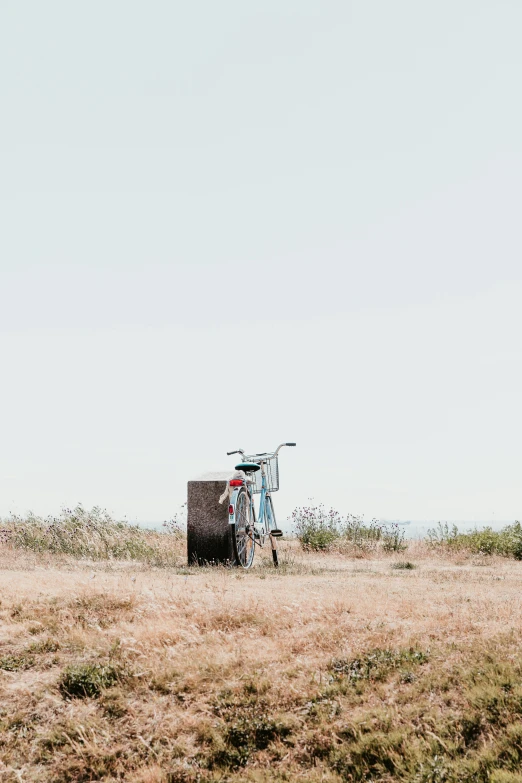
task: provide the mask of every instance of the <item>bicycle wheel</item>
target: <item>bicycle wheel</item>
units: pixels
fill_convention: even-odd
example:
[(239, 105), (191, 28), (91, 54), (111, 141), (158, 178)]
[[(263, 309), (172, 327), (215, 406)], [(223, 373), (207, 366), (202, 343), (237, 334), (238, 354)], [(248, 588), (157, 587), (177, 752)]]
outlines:
[(255, 548), (254, 537), (254, 529), (251, 523), (250, 516), (250, 500), (246, 489), (241, 489), (238, 494), (235, 505), (235, 523), (230, 526), (234, 553), (237, 565), (247, 569), (250, 567), (253, 561)]

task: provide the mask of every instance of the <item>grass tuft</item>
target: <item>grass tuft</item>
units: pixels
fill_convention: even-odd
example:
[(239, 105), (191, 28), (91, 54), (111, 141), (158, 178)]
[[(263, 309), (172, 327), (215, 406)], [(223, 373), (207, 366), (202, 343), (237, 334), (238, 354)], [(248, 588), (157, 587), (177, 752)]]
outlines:
[(36, 666), (36, 660), (34, 656), (27, 653), (27, 651), (19, 654), (10, 654), (0, 658), (0, 670), (13, 672), (26, 670)]
[(429, 651), (416, 650), (412, 648), (404, 650), (381, 649), (377, 648), (360, 657), (349, 659), (333, 659), (328, 667), (334, 680), (347, 679), (352, 682), (357, 682), (363, 680), (370, 680), (374, 681), (383, 680), (392, 672), (406, 666), (425, 664), (429, 658)]
[(59, 690), (65, 698), (95, 698), (100, 696), (103, 691), (115, 685), (122, 680), (123, 676), (121, 669), (111, 664), (84, 663), (68, 666), (64, 671), (59, 682)]
[(52, 653), (56, 652), (60, 649), (60, 645), (58, 641), (48, 638), (38, 642), (34, 642), (30, 644), (28, 648), (28, 652), (35, 654), (41, 654)]

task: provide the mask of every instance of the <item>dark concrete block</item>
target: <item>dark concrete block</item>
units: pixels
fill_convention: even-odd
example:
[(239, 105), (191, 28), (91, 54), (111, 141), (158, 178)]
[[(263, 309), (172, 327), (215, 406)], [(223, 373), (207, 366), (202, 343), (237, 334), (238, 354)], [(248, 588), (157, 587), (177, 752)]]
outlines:
[(234, 561), (231, 538), (229, 530), (228, 499), (219, 505), (219, 499), (226, 488), (227, 473), (224, 478), (201, 479), (188, 482), (187, 514), (187, 535), (188, 561), (189, 565), (197, 564), (202, 565), (209, 563), (230, 563)]

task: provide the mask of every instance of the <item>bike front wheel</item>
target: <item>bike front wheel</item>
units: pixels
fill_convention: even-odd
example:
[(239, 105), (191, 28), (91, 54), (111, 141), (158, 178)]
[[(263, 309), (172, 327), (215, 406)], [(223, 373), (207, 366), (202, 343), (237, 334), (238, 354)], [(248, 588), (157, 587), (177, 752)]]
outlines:
[(234, 555), (237, 564), (247, 570), (252, 564), (255, 552), (254, 521), (251, 517), (251, 508), (250, 499), (246, 490), (241, 488), (236, 499), (234, 513), (234, 524), (230, 525)]

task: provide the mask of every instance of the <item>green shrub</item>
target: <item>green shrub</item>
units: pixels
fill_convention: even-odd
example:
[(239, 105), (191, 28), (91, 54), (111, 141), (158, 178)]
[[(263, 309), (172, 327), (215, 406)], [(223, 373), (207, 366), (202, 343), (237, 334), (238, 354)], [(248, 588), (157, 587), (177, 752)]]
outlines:
[(459, 533), (457, 526), (439, 523), (436, 528), (428, 530), (427, 535), (428, 543), (433, 547), (450, 551), (462, 551), (486, 556), (497, 555), (522, 560), (522, 525), (517, 521), (495, 532), (491, 527), (477, 529), (463, 533)]
[(122, 673), (120, 669), (111, 664), (83, 663), (67, 667), (63, 673), (59, 683), (59, 688), (63, 696), (67, 698), (75, 698), (97, 697), (105, 690), (119, 682), (122, 677)]
[(380, 547), (387, 552), (398, 552), (403, 551), (408, 547), (404, 542), (405, 532), (395, 523), (382, 523), (375, 519), (368, 523), (361, 517), (348, 514), (344, 519), (334, 508), (327, 511), (323, 504), (295, 508), (292, 514), (293, 531), (305, 550), (322, 551), (336, 548), (341, 551), (354, 550), (358, 552), (370, 552)]
[(382, 535), (383, 541), (382, 545), (385, 552), (399, 552), (407, 550), (407, 545), (404, 543), (405, 533), (404, 529), (400, 527), (397, 523), (391, 523), (388, 525), (382, 525), (383, 532)]
[(360, 517), (349, 514), (340, 526), (340, 534), (344, 542), (349, 544), (355, 548), (367, 551), (375, 549), (383, 540), (386, 532), (385, 526), (374, 519), (368, 524)]
[(322, 504), (321, 505), (296, 508), (292, 514), (293, 529), (303, 548), (309, 550), (317, 551), (329, 549), (341, 534), (342, 521), (338, 512), (332, 509), (327, 512)]

